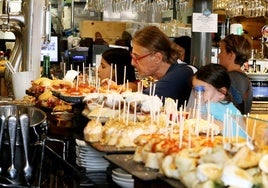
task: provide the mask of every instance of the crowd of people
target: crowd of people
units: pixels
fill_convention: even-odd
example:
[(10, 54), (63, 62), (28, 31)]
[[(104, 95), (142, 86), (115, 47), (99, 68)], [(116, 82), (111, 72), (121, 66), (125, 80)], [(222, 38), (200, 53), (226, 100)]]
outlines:
[[(131, 50), (129, 51), (118, 48), (104, 52), (102, 56), (101, 66), (99, 68), (99, 75), (101, 79), (108, 78), (111, 74), (113, 80), (117, 77), (118, 84), (123, 84), (122, 75), (124, 75), (124, 66), (127, 71), (127, 75), (126, 79), (132, 84), (133, 91), (137, 91), (137, 84), (139, 80), (136, 77), (135, 70), (140, 78), (151, 77), (156, 81), (149, 87), (143, 89), (143, 93), (150, 95), (156, 95), (161, 98), (164, 103), (166, 98), (172, 98), (177, 102), (178, 108), (188, 102), (192, 91), (193, 86), (200, 85), (205, 86), (205, 92), (206, 100), (210, 102), (210, 114), (220, 121), (223, 121), (224, 115), (227, 109), (236, 114), (246, 114), (250, 113), (253, 97), (252, 85), (248, 77), (242, 70), (243, 65), (247, 62), (250, 56), (251, 46), (248, 40), (241, 35), (230, 34), (219, 42), (220, 52), (218, 56), (219, 64), (214, 64), (208, 61), (206, 66), (197, 67), (191, 66), (191, 38), (187, 36), (183, 36), (172, 40), (156, 26), (146, 26), (135, 33), (131, 40)], [(117, 65), (117, 71), (113, 71), (113, 65)]]

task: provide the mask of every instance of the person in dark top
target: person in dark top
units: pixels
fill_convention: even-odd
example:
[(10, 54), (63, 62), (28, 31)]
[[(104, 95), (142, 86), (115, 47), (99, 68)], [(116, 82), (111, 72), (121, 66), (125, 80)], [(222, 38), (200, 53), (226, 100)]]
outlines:
[(182, 61), (188, 64), (192, 64), (190, 63), (191, 53), (191, 37), (187, 36), (179, 36), (181, 37), (174, 38), (174, 42), (179, 46), (180, 57), (181, 61)]
[(179, 107), (185, 103), (189, 98), (191, 90), (191, 78), (193, 75), (192, 69), (185, 64), (178, 64), (177, 61), (179, 58), (176, 48), (175, 49), (173, 43), (157, 26), (147, 26), (142, 29), (136, 32), (133, 37), (132, 42), (132, 64), (136, 69), (141, 77), (153, 77), (154, 80), (156, 80), (154, 88), (148, 88), (142, 91), (147, 94), (151, 94), (150, 91), (156, 91), (152, 93), (164, 99), (167, 98), (171, 98), (177, 101)]
[(95, 35), (95, 37), (94, 44), (101, 45), (108, 45), (108, 44), (103, 38), (101, 33), (100, 32), (96, 32)]
[(251, 54), (251, 46), (248, 40), (242, 35), (238, 35), (230, 34), (220, 41), (220, 52), (218, 56), (220, 64), (224, 66), (227, 70), (231, 79), (231, 85), (230, 90), (234, 103), (239, 110), (242, 114), (246, 114), (250, 113), (252, 104), (253, 96), (252, 84), (248, 77), (242, 70), (243, 65), (248, 62)]
[(126, 31), (123, 31), (121, 37), (122, 38), (120, 38), (115, 41), (115, 45), (124, 46), (128, 47), (130, 51), (131, 49), (131, 41), (132, 37), (130, 33)]
[(191, 65), (190, 61), (191, 55), (191, 38), (188, 36), (182, 36), (175, 38), (173, 42), (174, 42), (175, 48), (177, 48), (178, 53), (180, 58), (176, 61), (179, 63), (185, 63), (191, 68), (192, 68), (194, 74), (198, 69), (195, 66)]
[[(133, 66), (131, 64), (131, 56), (128, 50), (121, 48), (112, 48), (107, 50), (102, 53), (101, 63), (98, 69), (98, 75), (101, 81), (105, 80), (106, 79), (111, 79), (120, 85), (126, 84), (127, 81), (128, 83), (128, 87), (133, 91), (137, 91), (137, 86), (138, 80), (136, 79), (135, 70)], [(112, 75), (112, 78), (109, 77)], [(115, 69), (116, 66), (116, 71)]]
[[(216, 120), (215, 122), (221, 126), (225, 126), (223, 124), (225, 121), (227, 112), (236, 115), (241, 115), (241, 113), (237, 107), (233, 104), (232, 99), (230, 95), (230, 91), (231, 81), (226, 68), (219, 64), (210, 63), (200, 67), (198, 71), (194, 74), (192, 82), (194, 87), (199, 86), (204, 86), (204, 100), (206, 108), (210, 110), (206, 111)], [(233, 123), (230, 130), (231, 130), (233, 135), (238, 135), (241, 137), (246, 138), (245, 132), (239, 129), (237, 133), (237, 124)], [(192, 103), (195, 100), (191, 100)], [(191, 118), (196, 118), (195, 116)]]

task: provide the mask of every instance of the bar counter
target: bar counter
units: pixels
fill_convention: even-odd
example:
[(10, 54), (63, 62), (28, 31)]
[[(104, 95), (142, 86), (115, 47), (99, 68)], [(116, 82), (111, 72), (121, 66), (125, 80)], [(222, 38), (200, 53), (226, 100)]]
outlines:
[[(66, 122), (62, 121), (63, 126), (59, 125), (59, 122), (51, 114), (50, 110), (42, 109), (47, 112), (48, 118), (49, 129), (47, 137), (47, 145), (49, 149), (53, 152), (57, 154), (59, 159), (62, 160), (70, 165), (74, 172), (78, 173), (78, 181), (79, 187), (111, 187), (115, 188), (119, 187), (112, 179), (112, 170), (119, 167), (124, 169), (127, 166), (131, 167), (135, 166), (134, 164), (124, 163), (124, 158), (126, 155), (131, 157), (135, 150), (130, 150), (126, 149), (121, 151), (112, 150), (106, 147), (106, 153), (104, 157), (109, 163), (109, 165), (105, 171), (99, 171), (87, 172), (84, 167), (79, 167), (76, 163), (76, 139), (83, 140), (83, 130), (89, 120), (83, 116), (81, 112), (85, 107), (82, 105), (75, 105), (74, 108), (74, 115), (71, 121), (72, 126), (65, 128)], [(149, 187), (153, 188), (166, 187), (164, 188), (172, 187), (176, 187), (185, 188), (178, 181), (165, 178), (157, 176), (157, 172), (153, 170), (147, 169), (143, 166), (144, 173), (148, 172), (152, 176), (148, 179), (140, 178), (143, 176), (137, 176), (134, 171), (132, 174), (134, 181), (134, 187)], [(101, 151), (105, 150), (93, 144), (93, 146), (96, 150), (96, 152)], [(108, 159), (113, 159), (113, 157), (116, 157), (116, 162)], [(137, 164), (136, 168), (141, 167), (141, 164)], [(64, 153), (64, 145), (66, 148), (66, 153)], [(133, 160), (132, 163), (136, 163)], [(122, 161), (120, 162), (121, 157)]]
[[(2, 172), (0, 176), (0, 186), (9, 187), (64, 187), (68, 187), (72, 188), (77, 187), (99, 187), (103, 188), (108, 187), (120, 187), (112, 181), (110, 172), (115, 166), (110, 165), (103, 171), (97, 171), (89, 172), (84, 168), (77, 165), (76, 146), (76, 139), (80, 139), (83, 140), (83, 130), (89, 120), (81, 114), (84, 107), (84, 103), (74, 104), (71, 113), (63, 116), (63, 117), (57, 113), (53, 113), (51, 108), (42, 107), (38, 105), (28, 104), (23, 101), (18, 101), (8, 97), (0, 97), (0, 106), (18, 105), (19, 106), (32, 106), (42, 110), (46, 115), (46, 131), (30, 149), (31, 167), (32, 165), (34, 175), (30, 182), (24, 182), (24, 175), (22, 174), (24, 163), (24, 153), (21, 145), (16, 148), (16, 158), (18, 159), (16, 162), (17, 170), (20, 171), (17, 178), (13, 181), (8, 177), (8, 174)], [(4, 171), (7, 171), (10, 161), (10, 155), (5, 158), (1, 156), (0, 165), (2, 167), (1, 163), (6, 163)], [(10, 147), (8, 143), (2, 148), (9, 154)]]
[[(144, 164), (138, 163), (133, 160), (133, 155), (136, 148), (127, 148), (121, 149), (111, 146), (103, 146), (97, 143), (88, 143), (84, 141), (83, 135), (83, 131), (89, 120), (82, 113), (85, 107), (85, 103), (73, 104), (72, 112), (54, 113), (51, 109), (37, 106), (37, 108), (42, 110), (46, 115), (45, 130), (38, 140), (31, 149), (32, 165), (34, 169), (34, 176), (32, 181), (28, 184), (15, 182), (15, 185), (9, 185), (4, 187), (72, 187), (86, 187), (115, 188), (119, 187), (114, 181), (113, 177), (115, 169), (119, 168), (125, 171), (132, 176), (134, 182), (133, 185), (134, 188), (146, 187), (151, 188), (169, 188), (173, 187), (182, 188), (186, 188), (180, 181), (163, 176), (155, 170), (145, 167)], [(12, 102), (4, 97), (0, 105), (4, 105)], [(18, 156), (23, 155), (23, 151), (19, 145), (18, 148)], [(103, 160), (108, 164), (103, 168), (98, 168), (98, 165), (103, 164)], [(0, 174), (0, 186), (1, 184), (1, 177), (7, 177), (5, 173)], [(84, 160), (91, 160), (86, 166)], [(87, 152), (90, 147), (92, 152)], [(16, 162), (22, 163), (23, 159)], [(24, 163), (18, 166), (23, 167)], [(102, 159), (101, 162), (96, 159)], [(2, 163), (0, 160), (0, 168)]]

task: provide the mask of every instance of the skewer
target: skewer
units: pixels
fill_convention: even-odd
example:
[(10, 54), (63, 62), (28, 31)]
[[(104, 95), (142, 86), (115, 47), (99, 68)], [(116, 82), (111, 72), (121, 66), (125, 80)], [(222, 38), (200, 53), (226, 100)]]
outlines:
[(238, 143), (239, 131), (239, 126), (238, 121), (239, 123), (238, 118), (238, 113), (236, 116), (236, 143)]
[(63, 79), (65, 77), (66, 73), (66, 63), (64, 61), (63, 66)]
[(157, 124), (159, 127), (160, 123), (160, 110), (158, 110), (157, 113)]
[(168, 135), (168, 131), (169, 119), (169, 114), (166, 114), (165, 123), (165, 137), (169, 136)]
[(108, 81), (108, 89), (107, 89), (109, 92), (111, 83), (112, 79), (113, 69), (113, 64), (111, 64), (110, 77), (110, 79)]
[(101, 105), (101, 108), (96, 120), (96, 123), (99, 122), (100, 117), (102, 113), (104, 105), (104, 100)]
[(127, 79), (126, 86), (126, 90), (130, 89), (129, 88), (129, 81)]
[(210, 115), (208, 115), (207, 119), (208, 117), (208, 127), (206, 133), (206, 137), (208, 140), (210, 129), (211, 124), (210, 119)]
[(136, 124), (137, 118), (137, 102), (135, 99), (134, 104), (134, 126)]
[(96, 88), (98, 88), (99, 90), (98, 85), (98, 69), (96, 65), (95, 70), (95, 80)]
[[(246, 116), (246, 133), (248, 133), (248, 126), (249, 116)], [(249, 139), (249, 134), (247, 134), (246, 140), (248, 143)]]
[(91, 65), (89, 63), (88, 72), (88, 80), (90, 86), (92, 82), (92, 74), (91, 69)]
[(77, 74), (76, 85), (76, 90), (78, 90), (79, 80), (79, 73), (80, 75), (79, 69), (79, 65), (77, 68), (78, 76)]
[(156, 85), (157, 84), (153, 83), (153, 89), (152, 93), (153, 91), (152, 95), (154, 96), (155, 95)]
[(115, 69), (114, 67), (115, 71), (115, 80), (116, 84), (118, 84), (117, 71), (117, 65), (115, 63)]
[[(256, 139), (255, 138), (256, 124), (256, 119), (254, 119), (254, 122), (252, 134), (252, 140)], [(257, 113), (256, 118), (258, 118), (258, 114)]]
[(116, 101), (115, 98), (114, 98), (112, 106), (113, 116), (111, 117), (115, 118), (115, 105)]
[(150, 81), (149, 88), (149, 96), (152, 96), (152, 83)]
[[(119, 112), (118, 119), (121, 120), (121, 99), (119, 102), (119, 107), (118, 108)], [(125, 101), (125, 100), (124, 99), (124, 101)]]
[(180, 120), (179, 125), (180, 123), (180, 127), (179, 131), (180, 129), (179, 140), (179, 148), (183, 147), (182, 146), (183, 135), (184, 127), (184, 119), (182, 115), (182, 108), (180, 108)]
[(130, 107), (130, 102), (128, 102), (127, 105), (127, 114), (126, 119), (127, 117), (126, 121), (126, 125), (128, 125), (129, 121)]
[(83, 71), (82, 69), (83, 79), (83, 83), (85, 83), (85, 66), (84, 61), (82, 67)]
[(126, 118), (125, 120), (126, 112), (126, 100), (124, 100), (123, 107), (123, 120), (125, 123)]
[[(211, 141), (214, 142), (214, 126), (212, 126), (211, 129)], [(212, 117), (212, 125), (214, 125), (214, 117), (212, 115), (211, 119)]]
[(226, 132), (226, 121), (227, 117), (225, 113), (224, 115), (223, 125), (222, 136), (222, 142), (224, 143), (225, 142)]
[(191, 147), (191, 143), (192, 137), (191, 136), (192, 132), (190, 127), (188, 137), (188, 149), (192, 148)]
[(123, 84), (125, 84), (126, 80), (126, 66), (124, 66), (124, 71)]

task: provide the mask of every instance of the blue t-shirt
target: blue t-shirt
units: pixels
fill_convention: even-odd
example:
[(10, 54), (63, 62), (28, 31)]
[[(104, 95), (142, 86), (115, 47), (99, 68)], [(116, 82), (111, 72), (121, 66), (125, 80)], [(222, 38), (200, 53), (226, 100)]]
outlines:
[[(232, 102), (222, 101), (220, 102), (211, 102), (209, 103), (210, 105), (209, 109), (210, 113), (214, 118), (214, 119), (218, 120), (222, 122), (224, 122), (224, 116), (227, 112), (227, 108), (228, 109), (230, 114), (239, 115), (241, 115), (241, 113), (235, 106)], [(234, 136), (237, 135), (236, 132), (236, 128), (237, 128), (235, 120), (233, 120), (232, 128), (232, 132)], [(240, 127), (238, 135), (241, 137), (246, 138), (246, 133)]]
[[(178, 107), (179, 107), (184, 104), (185, 101), (188, 101), (191, 91), (191, 79), (193, 75), (193, 72), (191, 68), (185, 64), (181, 64), (175, 63), (170, 66), (170, 67), (166, 73), (161, 79), (154, 83), (156, 84), (155, 89), (155, 93), (158, 97), (163, 98), (163, 100), (168, 97), (178, 101)], [(143, 92), (145, 94), (149, 94), (150, 88), (146, 88)]]

